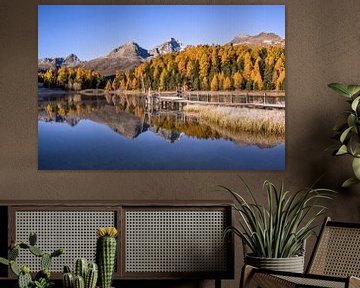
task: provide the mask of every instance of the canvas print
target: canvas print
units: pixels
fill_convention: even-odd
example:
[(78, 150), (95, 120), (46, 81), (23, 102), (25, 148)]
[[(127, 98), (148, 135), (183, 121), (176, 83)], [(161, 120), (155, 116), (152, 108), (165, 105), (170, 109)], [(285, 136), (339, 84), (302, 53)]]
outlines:
[(284, 170), (285, 163), (285, 5), (38, 5), (38, 169), (43, 170)]

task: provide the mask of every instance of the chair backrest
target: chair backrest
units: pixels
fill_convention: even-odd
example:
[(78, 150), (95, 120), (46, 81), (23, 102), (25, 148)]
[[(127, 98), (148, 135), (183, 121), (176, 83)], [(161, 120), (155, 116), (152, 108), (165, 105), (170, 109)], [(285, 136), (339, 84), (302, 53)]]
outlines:
[(360, 277), (360, 224), (351, 223), (333, 222), (330, 218), (326, 218), (321, 230), (321, 232), (310, 260), (307, 273), (322, 275), (337, 276), (353, 276)]

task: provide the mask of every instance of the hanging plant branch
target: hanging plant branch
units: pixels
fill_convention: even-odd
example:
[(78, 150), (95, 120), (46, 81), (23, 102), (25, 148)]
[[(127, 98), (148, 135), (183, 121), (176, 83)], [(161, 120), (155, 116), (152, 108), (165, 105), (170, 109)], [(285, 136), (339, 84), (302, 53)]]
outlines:
[(352, 164), (352, 168), (355, 175), (343, 182), (342, 187), (348, 187), (352, 185), (360, 183), (360, 127), (359, 129), (360, 121), (360, 110), (359, 106), (360, 100), (360, 85), (346, 85), (338, 83), (332, 83), (327, 86), (332, 89), (338, 93), (346, 98), (346, 100), (350, 105), (351, 110), (347, 111), (348, 115), (346, 121), (334, 127), (334, 131), (337, 133), (339, 142), (340, 142), (337, 148), (333, 154), (337, 156), (347, 155), (351, 155), (353, 157)]

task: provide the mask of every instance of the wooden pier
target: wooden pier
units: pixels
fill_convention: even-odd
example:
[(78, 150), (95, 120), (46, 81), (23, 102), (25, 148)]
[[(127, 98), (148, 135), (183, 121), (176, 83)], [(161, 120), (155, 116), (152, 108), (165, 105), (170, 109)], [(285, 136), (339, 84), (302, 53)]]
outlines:
[(148, 93), (146, 97), (149, 106), (157, 106), (161, 109), (182, 110), (182, 107), (188, 104), (191, 105), (197, 104), (198, 105), (216, 105), (238, 107), (243, 107), (263, 109), (285, 109), (285, 92), (269, 91), (256, 91), (252, 92), (242, 91), (216, 91), (218, 92), (210, 91), (191, 91), (187, 92), (156, 92)]

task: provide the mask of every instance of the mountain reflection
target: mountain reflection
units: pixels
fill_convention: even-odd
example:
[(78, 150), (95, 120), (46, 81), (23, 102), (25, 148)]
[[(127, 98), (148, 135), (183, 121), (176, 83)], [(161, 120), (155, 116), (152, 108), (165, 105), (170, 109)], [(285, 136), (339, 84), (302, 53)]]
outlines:
[(99, 96), (92, 95), (88, 96), (77, 94), (54, 95), (50, 94), (41, 95), (40, 93), (38, 101), (38, 120), (46, 122), (56, 122), (65, 123), (71, 126), (76, 126), (81, 120), (86, 119), (108, 126), (115, 132), (129, 139), (133, 139), (142, 133), (149, 131), (156, 133), (170, 143), (174, 143), (184, 135), (201, 139), (224, 139), (229, 140), (241, 146), (246, 145), (255, 145), (261, 148), (268, 148), (284, 142), (282, 137), (268, 137), (254, 133), (232, 132), (227, 129), (218, 125), (210, 124), (203, 120), (193, 115), (188, 115), (184, 112), (173, 110), (148, 111), (146, 104), (145, 97), (137, 95), (125, 95), (107, 94)]

